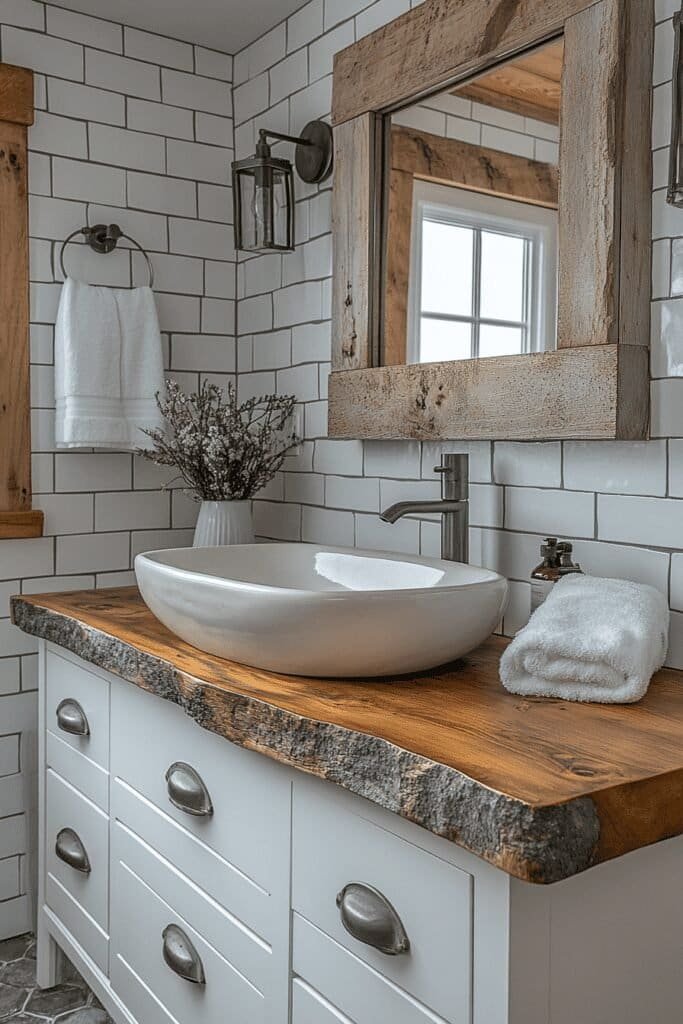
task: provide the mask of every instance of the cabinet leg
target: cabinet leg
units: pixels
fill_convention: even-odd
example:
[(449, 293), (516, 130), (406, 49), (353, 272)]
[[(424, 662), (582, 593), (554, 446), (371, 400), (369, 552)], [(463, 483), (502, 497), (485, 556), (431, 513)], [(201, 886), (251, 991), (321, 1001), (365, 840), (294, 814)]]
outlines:
[(41, 989), (50, 988), (59, 984), (62, 979), (62, 955), (59, 947), (48, 931), (44, 923), (39, 920), (37, 935), (36, 955), (37, 959), (37, 984)]

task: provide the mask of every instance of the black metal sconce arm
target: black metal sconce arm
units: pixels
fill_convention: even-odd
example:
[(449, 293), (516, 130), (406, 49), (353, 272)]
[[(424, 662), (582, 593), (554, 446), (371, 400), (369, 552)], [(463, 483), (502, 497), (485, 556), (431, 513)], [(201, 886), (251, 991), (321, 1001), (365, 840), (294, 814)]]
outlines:
[(259, 129), (259, 138), (255, 153), (259, 157), (269, 157), (271, 147), (268, 140), (292, 143), (295, 147), (295, 166), (300, 178), (305, 182), (312, 184), (319, 183), (327, 179), (331, 175), (333, 164), (333, 139), (331, 127), (320, 119), (308, 123), (298, 137), (276, 131), (265, 129)]

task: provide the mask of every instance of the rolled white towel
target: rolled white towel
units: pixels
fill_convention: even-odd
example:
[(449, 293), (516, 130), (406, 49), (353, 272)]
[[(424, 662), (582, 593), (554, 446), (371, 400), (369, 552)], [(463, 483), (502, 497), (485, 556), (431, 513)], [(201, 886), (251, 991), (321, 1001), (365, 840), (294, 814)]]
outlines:
[(528, 696), (545, 696), (583, 702), (616, 703), (633, 703), (644, 697), (653, 674), (663, 666), (668, 648), (669, 608), (664, 596), (651, 586), (631, 582), (572, 574), (559, 581), (546, 600), (531, 617), (529, 624), (518, 633), (501, 658), (500, 675), (503, 685), (512, 693)]

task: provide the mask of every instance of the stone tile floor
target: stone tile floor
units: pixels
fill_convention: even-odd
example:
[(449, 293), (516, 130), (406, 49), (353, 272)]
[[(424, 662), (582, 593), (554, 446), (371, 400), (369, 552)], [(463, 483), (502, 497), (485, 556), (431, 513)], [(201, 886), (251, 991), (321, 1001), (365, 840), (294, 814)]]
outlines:
[(73, 966), (67, 962), (64, 973), (65, 983), (50, 989), (42, 990), (36, 987), (35, 972), (35, 941), (30, 934), (0, 942), (0, 1023), (5, 1024), (112, 1024), (111, 1019), (88, 988)]

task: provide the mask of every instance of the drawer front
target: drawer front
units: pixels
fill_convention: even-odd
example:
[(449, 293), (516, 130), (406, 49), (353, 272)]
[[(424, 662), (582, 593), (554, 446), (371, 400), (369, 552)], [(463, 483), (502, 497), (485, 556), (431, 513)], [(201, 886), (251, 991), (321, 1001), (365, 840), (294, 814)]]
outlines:
[[(105, 770), (109, 769), (109, 683), (98, 674), (48, 649), (46, 666), (46, 722), (47, 728), (76, 750)], [(79, 728), (79, 708), (87, 723), (87, 733), (83, 735), (67, 731), (68, 727)]]
[[(350, 811), (337, 800), (333, 791), (295, 785), (293, 824), (293, 908), (341, 945), (450, 1022), (457, 1024), (470, 1020), (472, 961), (472, 879), (469, 874)], [(381, 894), (381, 900), (370, 894), (370, 910), (374, 921), (393, 937), (399, 937), (400, 928), (392, 918), (391, 909), (397, 915), (409, 941), (409, 951), (390, 956), (369, 943), (376, 940), (364, 927), (354, 926), (352, 904), (347, 903), (346, 921), (355, 929), (351, 935), (342, 922), (342, 912), (337, 903), (338, 895), (351, 883), (358, 883)]]
[(47, 905), (78, 944), (96, 964), (106, 977), (109, 972), (109, 936), (83, 908), (80, 904), (52, 874), (48, 873), (45, 888), (45, 900)]
[[(46, 771), (46, 867), (48, 875), (56, 879), (90, 918), (106, 933), (108, 926), (109, 821), (104, 813), (52, 770)], [(76, 865), (80, 859), (88, 871), (80, 870)], [(58, 844), (62, 854), (61, 858), (57, 852)]]
[[(129, 829), (119, 823), (114, 823), (111, 835), (112, 871), (116, 872), (119, 864), (126, 867), (157, 896), (200, 931), (204, 939), (222, 956), (262, 992), (269, 986), (273, 958), (269, 946), (258, 936), (228, 914), (207, 897), (168, 861), (139, 840)], [(115, 914), (111, 929), (114, 943), (118, 944), (125, 957), (126, 941), (125, 932), (115, 933)], [(115, 887), (117, 876), (113, 873)]]
[(46, 764), (107, 814), (109, 807), (109, 773), (93, 761), (84, 756), (57, 734), (47, 731), (46, 736)]
[[(303, 982), (303, 986), (293, 983), (293, 1024), (347, 1024), (424, 1024), (438, 1024), (440, 1019), (419, 1003), (298, 915), (293, 914), (293, 972)], [(454, 1018), (458, 1024), (469, 1024), (471, 1017), (467, 1016)], [(301, 1014), (301, 1021), (297, 1021), (296, 1012)]]
[[(177, 1024), (224, 1024), (228, 1019), (240, 1024), (259, 1024), (264, 1021), (264, 999), (259, 990), (246, 979), (223, 957), (182, 917), (163, 900), (126, 865), (119, 861), (115, 864), (113, 877), (115, 898), (112, 905), (111, 980), (114, 991), (124, 1003), (134, 1002), (139, 1024), (161, 1024), (166, 1020), (161, 1012), (144, 1013), (146, 1000), (151, 1006), (154, 999)], [(180, 976), (169, 966), (164, 957), (164, 934), (170, 926), (181, 930), (186, 941), (186, 964), (194, 963), (201, 972), (203, 983), (195, 983)], [(191, 962), (187, 951), (193, 953)]]
[(318, 993), (300, 978), (294, 978), (292, 984), (292, 1011), (291, 1024), (355, 1024), (348, 1017), (342, 1014)]
[[(112, 686), (112, 777), (120, 779), (223, 857), (258, 885), (271, 893), (283, 883), (283, 843), (288, 832), (291, 785), (287, 771), (262, 756), (245, 751), (199, 727), (177, 707), (135, 687), (125, 684)], [(183, 809), (172, 802), (166, 773), (178, 764), (190, 767), (193, 775), (174, 773), (180, 780), (175, 790), (175, 798), (190, 809)], [(201, 807), (200, 786), (213, 809), (209, 816), (190, 812)], [(154, 844), (154, 836), (143, 838)]]

